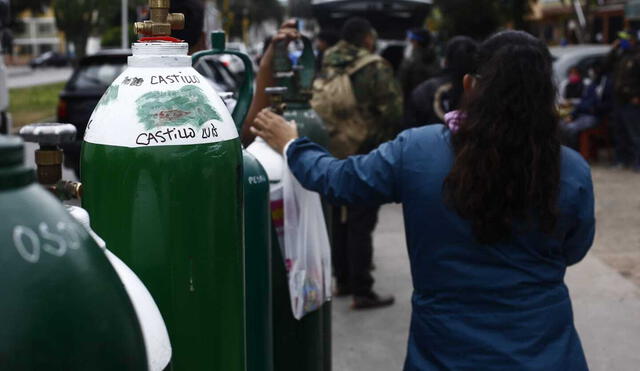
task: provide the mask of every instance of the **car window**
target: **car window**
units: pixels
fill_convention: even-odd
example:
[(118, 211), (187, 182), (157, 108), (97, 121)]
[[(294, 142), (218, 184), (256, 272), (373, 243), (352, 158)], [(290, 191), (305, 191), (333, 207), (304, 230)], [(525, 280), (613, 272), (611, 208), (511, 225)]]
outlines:
[(106, 89), (119, 75), (123, 70), (125, 66), (124, 64), (117, 63), (108, 63), (104, 64), (95, 64), (80, 66), (76, 73), (70, 82), (70, 88), (74, 90), (77, 89), (81, 90), (84, 89), (94, 89), (99, 88)]
[(212, 57), (205, 57), (196, 62), (195, 68), (197, 71), (207, 78), (215, 82), (219, 86), (224, 88), (224, 91), (236, 91), (239, 82), (237, 82), (233, 74), (217, 59)]

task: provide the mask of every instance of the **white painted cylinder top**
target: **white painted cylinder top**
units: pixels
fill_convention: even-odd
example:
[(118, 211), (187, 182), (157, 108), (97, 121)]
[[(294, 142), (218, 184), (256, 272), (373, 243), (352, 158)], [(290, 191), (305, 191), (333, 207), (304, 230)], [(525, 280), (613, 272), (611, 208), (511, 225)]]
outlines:
[(132, 56), (128, 56), (128, 65), (131, 67), (189, 67), (193, 64), (191, 58), (188, 54), (188, 43), (162, 42), (142, 42), (132, 44)]

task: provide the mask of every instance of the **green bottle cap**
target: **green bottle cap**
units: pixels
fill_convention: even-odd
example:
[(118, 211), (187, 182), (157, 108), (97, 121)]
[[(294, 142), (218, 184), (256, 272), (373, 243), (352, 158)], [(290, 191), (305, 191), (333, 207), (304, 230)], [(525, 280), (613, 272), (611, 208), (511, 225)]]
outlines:
[(0, 167), (6, 167), (19, 165), (23, 163), (24, 159), (24, 148), (23, 141), (19, 137), (13, 136), (8, 136), (0, 135)]
[(24, 145), (21, 138), (14, 136), (6, 136), (0, 135), (0, 190), (5, 189), (15, 188), (27, 185), (33, 182), (35, 178), (35, 174), (33, 169), (28, 168), (23, 165), (24, 159)]

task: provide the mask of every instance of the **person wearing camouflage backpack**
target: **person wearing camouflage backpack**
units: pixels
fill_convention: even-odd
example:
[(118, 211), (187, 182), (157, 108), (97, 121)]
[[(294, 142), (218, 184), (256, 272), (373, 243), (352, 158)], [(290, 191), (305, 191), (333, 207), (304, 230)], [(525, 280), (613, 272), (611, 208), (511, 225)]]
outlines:
[[(340, 158), (369, 152), (385, 141), (393, 139), (402, 127), (403, 101), (401, 89), (388, 62), (374, 53), (376, 40), (376, 32), (367, 20), (360, 18), (351, 18), (344, 24), (341, 34), (341, 41), (325, 52), (322, 69), (315, 82), (311, 104), (323, 120), (330, 136), (330, 152)], [(333, 219), (333, 264), (337, 283), (336, 296), (353, 295), (352, 308), (359, 309), (381, 307), (393, 304), (393, 296), (382, 297), (373, 291), (373, 278), (370, 272), (373, 251), (372, 234), (377, 223), (378, 206), (348, 206), (334, 206)]]
[(322, 68), (314, 84), (313, 97), (311, 103), (314, 109), (323, 119), (331, 137), (330, 151), (337, 157), (342, 158), (356, 154), (365, 154), (382, 143), (393, 138), (400, 130), (402, 123), (403, 98), (400, 86), (395, 80), (393, 70), (387, 61), (375, 54), (376, 32), (368, 21), (361, 18), (355, 17), (348, 20), (343, 27), (340, 40), (336, 45), (325, 52)]
[[(329, 149), (337, 156), (344, 157), (350, 155), (367, 153), (383, 142), (392, 139), (402, 127), (403, 101), (401, 90), (394, 76), (392, 68), (385, 60), (374, 54), (376, 34), (370, 23), (362, 18), (354, 18), (346, 22), (341, 33), (341, 41), (333, 47), (325, 51), (322, 69), (314, 86), (312, 106), (323, 119), (331, 138)], [(381, 297), (372, 290), (374, 280), (370, 272), (372, 265), (372, 233), (376, 225), (379, 206), (337, 206), (333, 207), (332, 258), (337, 283), (336, 296), (353, 295), (353, 309), (373, 308), (390, 305), (395, 301), (391, 296)], [(242, 135), (243, 143), (248, 144), (255, 138), (255, 133), (251, 131), (252, 125), (259, 113), (269, 105), (269, 99), (263, 89), (276, 83), (273, 74), (273, 43), (264, 53), (256, 79), (256, 92), (244, 125)], [(288, 42), (300, 37), (295, 19), (284, 22), (273, 41), (284, 40)]]

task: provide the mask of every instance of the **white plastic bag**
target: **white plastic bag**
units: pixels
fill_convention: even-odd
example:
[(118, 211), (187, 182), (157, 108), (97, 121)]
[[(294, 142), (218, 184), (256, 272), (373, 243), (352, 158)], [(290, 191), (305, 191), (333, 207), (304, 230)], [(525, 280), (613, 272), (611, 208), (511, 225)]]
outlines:
[(331, 300), (331, 254), (328, 236), (321, 202), (318, 194), (304, 189), (290, 171), (285, 156), (283, 170), (284, 230), (284, 248), (283, 254), (288, 275), (289, 287), (293, 314), (296, 319), (300, 319), (305, 315), (320, 308), (325, 301)]

